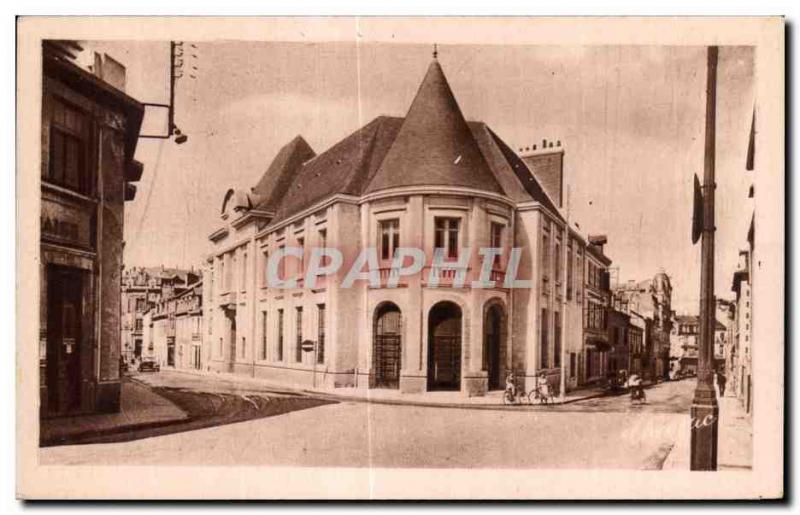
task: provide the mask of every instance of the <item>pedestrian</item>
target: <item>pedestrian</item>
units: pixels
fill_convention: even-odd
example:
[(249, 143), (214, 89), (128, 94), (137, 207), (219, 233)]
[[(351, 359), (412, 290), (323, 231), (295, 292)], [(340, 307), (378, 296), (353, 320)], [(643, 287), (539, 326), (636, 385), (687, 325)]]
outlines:
[(506, 377), (505, 386), (505, 390), (512, 400), (516, 399), (517, 395), (517, 392), (514, 375), (512, 371), (508, 371)]
[(550, 390), (550, 386), (546, 375), (543, 371), (539, 376), (537, 387), (538, 388), (539, 396), (540, 403), (549, 403), (551, 395)]
[(717, 375), (717, 385), (719, 389), (720, 394), (721, 398), (725, 393), (726, 380), (726, 376), (724, 374), (724, 373), (718, 372)]

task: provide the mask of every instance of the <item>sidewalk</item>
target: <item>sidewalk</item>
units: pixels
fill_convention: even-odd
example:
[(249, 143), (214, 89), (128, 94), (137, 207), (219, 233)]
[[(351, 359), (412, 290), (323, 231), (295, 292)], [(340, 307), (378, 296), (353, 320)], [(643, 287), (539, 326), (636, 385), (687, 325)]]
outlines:
[[(295, 394), (300, 395), (313, 395), (332, 400), (439, 407), (503, 408), (503, 390), (492, 391), (484, 396), (469, 397), (458, 391), (442, 391), (411, 394), (391, 389), (368, 389), (351, 387), (339, 388), (305, 388), (248, 377), (235, 374), (187, 370), (162, 369), (159, 374), (146, 374), (135, 376), (137, 380), (154, 387), (163, 386), (179, 386), (180, 381), (178, 377), (182, 375), (200, 377), (204, 378), (202, 387), (210, 391), (217, 391), (221, 387), (229, 391)], [(604, 396), (606, 391), (602, 388), (589, 388), (568, 392), (563, 402), (554, 399), (553, 404), (564, 404)]]
[(100, 433), (123, 432), (144, 427), (171, 423), (185, 419), (189, 416), (174, 404), (153, 392), (147, 387), (132, 381), (123, 381), (121, 385), (121, 401), (120, 411), (116, 413), (44, 419), (40, 424), (40, 445), (45, 446), (66, 443), (77, 438)]
[[(718, 446), (718, 470), (752, 470), (752, 422), (742, 408), (737, 398), (730, 396), (718, 397), (719, 408)], [(663, 470), (690, 470), (690, 421), (687, 414), (684, 430), (680, 432), (673, 448), (663, 465)]]

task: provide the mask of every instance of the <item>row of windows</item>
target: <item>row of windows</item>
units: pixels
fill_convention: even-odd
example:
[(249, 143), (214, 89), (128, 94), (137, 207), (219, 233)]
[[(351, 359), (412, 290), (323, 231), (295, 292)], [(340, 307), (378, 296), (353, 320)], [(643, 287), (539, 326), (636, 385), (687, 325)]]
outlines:
[[(269, 313), (265, 311), (260, 311), (260, 339), (258, 351), (258, 359), (263, 361), (270, 360), (278, 362), (285, 362), (285, 310), (280, 308), (276, 312), (277, 324), (274, 345), (271, 346), (269, 331)], [(318, 364), (325, 364), (325, 304), (317, 304), (316, 359)], [(303, 354), (302, 344), (304, 340), (303, 327), (303, 307), (295, 307), (295, 318), (294, 362), (301, 363)], [(244, 359), (247, 355), (247, 342), (246, 337), (241, 337), (238, 345), (237, 354), (240, 359)], [(222, 358), (224, 354), (224, 338), (219, 338), (218, 357)]]
[[(459, 259), (461, 223), (460, 218), (436, 217), (434, 224), (434, 247), (443, 251), (444, 257), (451, 259)], [(234, 270), (238, 269), (240, 277), (239, 287), (242, 291), (246, 291), (248, 255), (245, 250), (219, 261), (219, 275), (221, 279), (221, 291), (226, 292), (237, 287), (233, 282)], [(394, 258), (396, 251), (401, 245), (400, 219), (389, 219), (378, 222), (379, 256), (381, 260), (388, 261)], [(297, 237), (294, 245), (302, 250), (303, 258), (284, 258), (279, 261), (277, 273), (279, 279), (289, 279), (292, 275), (299, 276), (305, 271), (305, 237)], [(505, 224), (492, 222), (490, 226), (490, 243), (492, 247), (498, 248), (502, 247)], [(269, 258), (269, 251), (264, 251), (262, 256), (261, 273), (261, 287), (267, 286), (267, 265)], [(320, 229), (318, 233), (318, 244), (320, 248), (327, 248), (327, 229)], [(495, 256), (495, 269), (500, 266), (500, 256)], [(285, 248), (286, 244), (280, 244), (278, 250)]]
[[(461, 242), (461, 219), (448, 217), (436, 217), (434, 221), (434, 248), (442, 249), (444, 257), (448, 259), (458, 259)], [(247, 250), (233, 253), (219, 261), (220, 290), (225, 292), (235, 289), (234, 279), (234, 270), (238, 270), (239, 277), (238, 286), (243, 292), (247, 289), (248, 255)], [(396, 218), (378, 221), (378, 230), (379, 258), (384, 261), (391, 261), (401, 244), (400, 220)], [(580, 303), (582, 299), (583, 253), (581, 249), (574, 250), (571, 239), (567, 248), (567, 293), (567, 300), (571, 300), (574, 294), (576, 301)], [(281, 259), (278, 264), (278, 278), (282, 280), (295, 276), (300, 278), (305, 269), (305, 237), (298, 236), (294, 245), (302, 250), (302, 257)], [(607, 271), (587, 259), (587, 281), (590, 286), (602, 289), (608, 289)], [(542, 260), (541, 264), (543, 280), (547, 282), (550, 276), (550, 237), (546, 231), (542, 237)], [(502, 248), (505, 228), (505, 224), (492, 222), (490, 226), (490, 246), (496, 248)], [(561, 240), (557, 240), (553, 248), (556, 282), (561, 283), (563, 273)], [(261, 271), (261, 287), (267, 286), (267, 265), (270, 254), (265, 250), (262, 256)], [(327, 229), (322, 229), (318, 231), (319, 248), (327, 248)], [(501, 268), (501, 256), (495, 256), (494, 268)], [(576, 283), (574, 270), (578, 270), (578, 279)], [(286, 247), (285, 243), (279, 245), (278, 250)], [(293, 263), (291, 269), (287, 263)]]
[[(461, 218), (437, 217), (434, 220), (434, 249), (441, 249), (445, 258), (452, 259), (458, 259), (461, 245)], [(388, 261), (394, 258), (396, 250), (401, 246), (400, 239), (400, 226), (399, 219), (389, 219), (378, 222), (379, 247), (380, 251), (379, 255), (381, 260)], [(492, 222), (490, 226), (490, 246), (494, 248), (501, 248), (503, 244), (503, 234), (505, 227), (503, 223)], [(499, 266), (500, 262), (498, 255), (495, 259), (495, 267)]]
[[(576, 302), (580, 303), (582, 299), (583, 259), (583, 253), (581, 249), (573, 250), (573, 240), (570, 240), (567, 246), (566, 253), (566, 263), (567, 267), (566, 272), (566, 292), (567, 300), (572, 300), (574, 291)], [(541, 258), (542, 278), (545, 290), (550, 277), (550, 260), (551, 262), (550, 237), (547, 231), (542, 236), (542, 249)], [(564, 259), (562, 256), (563, 249), (561, 240), (558, 238), (553, 246), (554, 275), (556, 284), (560, 285), (564, 275), (563, 264)], [(579, 271), (577, 283), (575, 280), (575, 270)]]

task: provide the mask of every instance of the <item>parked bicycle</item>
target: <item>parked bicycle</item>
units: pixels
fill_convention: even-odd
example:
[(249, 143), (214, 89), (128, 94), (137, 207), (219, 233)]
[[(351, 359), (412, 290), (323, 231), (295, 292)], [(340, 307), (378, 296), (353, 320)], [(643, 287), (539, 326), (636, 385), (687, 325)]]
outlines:
[(523, 404), (527, 402), (529, 404), (544, 404), (548, 405), (553, 403), (555, 396), (554, 389), (550, 386), (549, 382), (543, 373), (537, 380), (536, 386), (527, 393), (522, 389), (517, 388), (513, 373), (509, 372), (506, 377), (506, 383), (503, 395), (503, 403), (507, 405)]

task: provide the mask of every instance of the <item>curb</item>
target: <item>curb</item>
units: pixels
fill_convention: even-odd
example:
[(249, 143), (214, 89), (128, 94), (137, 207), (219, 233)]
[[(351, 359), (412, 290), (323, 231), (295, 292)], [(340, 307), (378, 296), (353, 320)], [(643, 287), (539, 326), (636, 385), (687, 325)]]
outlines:
[[(117, 435), (132, 431), (138, 431), (157, 428), (164, 427), (178, 423), (188, 421), (192, 419), (185, 411), (181, 409), (185, 416), (184, 418), (178, 418), (148, 422), (135, 423), (117, 426), (99, 430), (84, 430), (66, 435), (58, 436), (45, 439), (40, 438), (39, 445), (40, 448), (69, 445), (76, 445), (81, 444), (86, 440), (101, 437)], [(169, 402), (172, 402), (153, 391), (153, 387), (135, 378), (128, 376), (128, 380), (148, 389), (154, 394)]]
[[(544, 405), (539, 404), (535, 405), (527, 404), (505, 405), (501, 402), (493, 403), (434, 402), (421, 400), (414, 400), (377, 398), (366, 395), (345, 395), (329, 392), (300, 388), (262, 384), (260, 391), (267, 393), (295, 394), (340, 402), (354, 402), (393, 405), (456, 409), (501, 410), (534, 411), (548, 409), (555, 406), (559, 406), (601, 397), (610, 397), (616, 395), (603, 392), (599, 392), (580, 397), (576, 397), (565, 401)], [(175, 372), (194, 376), (227, 379), (229, 375), (224, 373), (212, 374), (187, 370), (168, 369), (169, 372)], [(232, 375), (230, 380), (235, 380), (236, 375)], [(255, 391), (259, 391), (256, 386)]]

